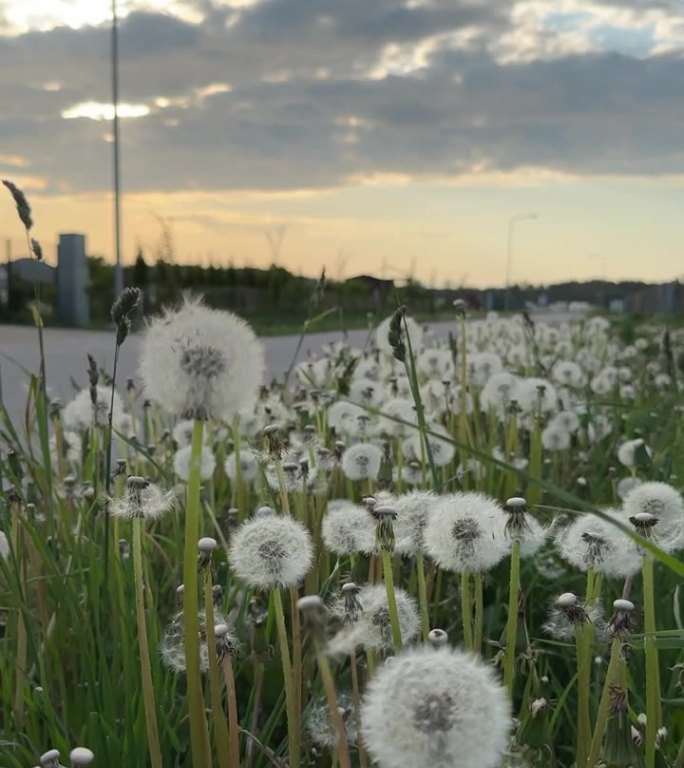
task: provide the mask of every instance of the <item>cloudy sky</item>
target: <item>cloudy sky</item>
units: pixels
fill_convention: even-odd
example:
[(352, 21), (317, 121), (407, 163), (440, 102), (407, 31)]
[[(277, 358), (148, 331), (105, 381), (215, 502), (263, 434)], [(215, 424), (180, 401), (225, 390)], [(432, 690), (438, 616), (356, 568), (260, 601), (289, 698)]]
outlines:
[[(515, 225), (513, 279), (537, 282), (605, 275), (660, 280), (684, 276), (684, 3), (672, 0), (120, 0), (124, 260), (130, 262), (139, 243), (153, 256), (164, 225), (172, 234), (178, 261), (269, 264), (277, 240), (281, 264), (314, 275), (324, 262), (333, 277), (368, 272), (390, 276), (414, 275), (434, 283), (504, 284), (507, 232), (511, 216), (538, 214)], [(38, 234), (51, 247), (60, 231), (85, 231), (92, 251), (112, 257), (109, 0), (0, 0), (0, 173), (22, 184), (33, 202)], [(10, 204), (0, 220), (4, 237), (19, 238)]]

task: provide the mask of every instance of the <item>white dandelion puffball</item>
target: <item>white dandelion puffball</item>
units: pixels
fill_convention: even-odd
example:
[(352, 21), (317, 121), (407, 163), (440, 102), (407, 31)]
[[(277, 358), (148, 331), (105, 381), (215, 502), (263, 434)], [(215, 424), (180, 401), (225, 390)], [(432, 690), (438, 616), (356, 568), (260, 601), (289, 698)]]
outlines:
[(559, 423), (550, 423), (542, 430), (541, 437), (541, 441), (543, 446), (547, 451), (556, 452), (565, 450), (570, 447), (571, 441), (571, 435)]
[(190, 419), (185, 419), (176, 424), (172, 432), (172, 436), (178, 448), (182, 448), (191, 444), (194, 425), (194, 421)]
[[(174, 614), (166, 628), (159, 649), (162, 661), (169, 668), (178, 673), (185, 672), (186, 664), (184, 638), (184, 628), (183, 611)], [(209, 672), (209, 654), (207, 640), (207, 623), (205, 611), (199, 611), (198, 616), (200, 639), (200, 668), (202, 672)], [(231, 629), (225, 641), (237, 651), (240, 641)], [(215, 610), (214, 617), (214, 627), (221, 625), (228, 626), (227, 618)]]
[(429, 491), (416, 490), (411, 492), (397, 496), (386, 502), (396, 512), (396, 518), (394, 522), (395, 548), (395, 553), (407, 556), (414, 556), (424, 550), (424, 531), (429, 516), (439, 497)]
[[(403, 316), (401, 323), (401, 328), (400, 335), (405, 344), (408, 353), (408, 344), (406, 340), (406, 329), (408, 329), (411, 347), (414, 354), (420, 349), (423, 333), (421, 327), (410, 316)], [(384, 353), (389, 356), (394, 355), (388, 338), (390, 325), (392, 320), (392, 315), (381, 322), (378, 326), (375, 332), (374, 339), (376, 346)]]
[[(248, 483), (253, 482), (259, 475), (259, 460), (257, 454), (250, 450), (243, 448), (240, 449), (239, 464), (240, 476), (243, 482)], [(234, 451), (226, 459), (224, 465), (226, 474), (233, 483), (238, 479), (238, 466), (237, 455)]]
[(488, 379), (480, 394), (480, 404), (481, 408), (484, 412), (491, 410), (495, 412), (498, 416), (504, 416), (508, 411), (511, 402), (516, 396), (517, 387), (520, 381), (518, 377), (510, 373), (502, 371), (494, 374)]
[(356, 443), (343, 452), (341, 465), (344, 473), (350, 480), (355, 481), (370, 479), (375, 480), (378, 476), (383, 456), (382, 450), (376, 445), (369, 443)]
[(345, 499), (334, 499), (329, 502), (327, 510), (322, 520), (321, 533), (326, 549), (339, 556), (344, 556), (357, 553), (372, 554), (375, 549), (375, 522), (366, 508)]
[(623, 466), (631, 469), (635, 467), (636, 463), (636, 456), (637, 450), (643, 449), (650, 458), (652, 455), (652, 451), (644, 442), (641, 438), (631, 440), (627, 440), (618, 447), (617, 454), (618, 459)]
[[(330, 749), (335, 749), (337, 742), (337, 732), (330, 716), (330, 710), (326, 700), (321, 700), (313, 703), (305, 713), (305, 719), (306, 729), (312, 742), (318, 746)], [(349, 693), (336, 693), (337, 706), (340, 711), (346, 734), (347, 742), (352, 745), (357, 744), (357, 721), (353, 698)]]
[(140, 371), (147, 396), (156, 402), (168, 413), (185, 418), (209, 418), (228, 421), (241, 410), (254, 403), (264, 370), (264, 349), (249, 325), (232, 313), (210, 309), (197, 300), (186, 300), (179, 310), (166, 310), (162, 316), (150, 322), (141, 348)]
[[(555, 545), (561, 557), (572, 566), (585, 573), (590, 568), (608, 577), (625, 578), (638, 572), (641, 566), (641, 560), (637, 546), (631, 538), (609, 522), (595, 515), (587, 513), (577, 517), (555, 536)], [(620, 513), (615, 510), (604, 510), (605, 514), (610, 518), (621, 522)]]
[(519, 541), (521, 557), (525, 558), (534, 557), (545, 543), (549, 534), (548, 529), (532, 516), (528, 514), (526, 517), (526, 523), (523, 529), (517, 533), (515, 538)]
[[(107, 423), (110, 408), (112, 392), (110, 387), (100, 385), (96, 386), (96, 402), (93, 406), (89, 387), (82, 389), (71, 402), (66, 405), (62, 412), (62, 421), (66, 430), (81, 433), (91, 428), (94, 420), (101, 425)], [(115, 390), (114, 394), (112, 426), (115, 430), (123, 432), (122, 418), (124, 414), (123, 400)]]
[[(430, 446), (433, 460), (435, 467), (444, 467), (453, 460), (456, 449), (450, 434), (445, 427), (436, 424), (426, 426), (429, 434), (425, 435)], [(415, 432), (404, 441), (403, 446), (404, 453), (407, 459), (424, 460), (428, 463), (427, 452), (420, 432)]]
[[(192, 445), (187, 445), (176, 452), (174, 458), (174, 471), (179, 478), (187, 482), (190, 474), (190, 462), (192, 450)], [(211, 478), (214, 472), (216, 464), (216, 459), (210, 447), (203, 445), (201, 450), (200, 459), (200, 476), (202, 480), (207, 480)]]
[(557, 406), (557, 394), (553, 385), (547, 380), (533, 377), (520, 380), (515, 391), (515, 398), (524, 413), (535, 414), (538, 410), (545, 414), (555, 410)]
[(552, 379), (558, 384), (565, 387), (574, 388), (581, 387), (585, 382), (585, 376), (580, 366), (573, 361), (562, 360), (555, 363), (552, 369), (551, 374)]
[(623, 513), (629, 519), (639, 514), (646, 513), (657, 519), (656, 532), (657, 536), (669, 538), (673, 536), (680, 536), (684, 523), (684, 501), (680, 493), (670, 485), (660, 482), (644, 482), (631, 490), (626, 496), (623, 503)]
[[(346, 625), (329, 643), (327, 651), (331, 655), (349, 655), (360, 647), (369, 650), (387, 651), (394, 647), (386, 587), (384, 583), (363, 586), (356, 597), (361, 609), (355, 622)], [(403, 644), (408, 644), (417, 636), (420, 626), (420, 622), (417, 604), (414, 598), (402, 588), (395, 588), (395, 596), (401, 636)], [(331, 614), (341, 619), (346, 618), (346, 606), (343, 598), (331, 606)]]
[[(77, 432), (71, 431), (64, 431), (62, 435), (62, 458), (65, 459), (68, 465), (80, 464), (82, 458), (82, 437)], [(59, 459), (57, 451), (57, 440), (56, 435), (51, 435), (49, 442), (49, 450), (54, 467), (58, 466)]]
[(423, 646), (402, 652), (380, 668), (367, 686), (362, 709), (362, 737), (368, 751), (380, 768), (412, 768), (427, 766), (434, 768), (496, 768), (507, 745), (511, 721), (509, 705), (505, 691), (496, 680), (492, 671), (474, 656), (446, 647), (435, 649)]
[(238, 578), (250, 586), (264, 590), (295, 585), (300, 583), (310, 568), (313, 560), (313, 544), (308, 530), (299, 522), (290, 518), (268, 515), (262, 517), (252, 518), (241, 525), (232, 536), (229, 554), (230, 567)]
[(173, 509), (177, 501), (176, 491), (172, 490), (165, 492), (158, 486), (141, 478), (129, 477), (127, 490), (123, 496), (110, 500), (109, 511), (112, 516), (129, 519), (140, 518), (147, 520), (154, 520)]
[(442, 497), (436, 502), (428, 519), (424, 534), (425, 548), (428, 555), (443, 569), (459, 573), (465, 572), (478, 573), (488, 571), (500, 562), (510, 550), (510, 543), (505, 534), (506, 514), (496, 502), (482, 494), (469, 492), (451, 494)]

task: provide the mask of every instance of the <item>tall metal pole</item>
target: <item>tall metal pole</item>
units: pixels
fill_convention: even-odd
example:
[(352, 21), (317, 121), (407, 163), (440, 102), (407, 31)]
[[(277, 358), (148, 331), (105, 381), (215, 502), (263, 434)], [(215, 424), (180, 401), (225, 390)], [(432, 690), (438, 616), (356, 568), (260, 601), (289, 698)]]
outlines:
[(509, 219), (507, 234), (506, 264), (505, 281), (505, 289), (504, 306), (505, 310), (509, 310), (510, 306), (511, 270), (512, 270), (513, 248), (514, 242), (515, 224), (521, 221), (538, 219), (537, 213), (530, 213), (528, 214), (521, 214), (513, 216)]
[(123, 289), (123, 275), (121, 261), (121, 216), (120, 193), (120, 139), (118, 105), (119, 101), (119, 81), (118, 62), (119, 58), (118, 43), (118, 22), (116, 0), (112, 0), (112, 29), (111, 42), (112, 64), (112, 91), (113, 113), (113, 167), (115, 254), (114, 287), (114, 298), (118, 297)]

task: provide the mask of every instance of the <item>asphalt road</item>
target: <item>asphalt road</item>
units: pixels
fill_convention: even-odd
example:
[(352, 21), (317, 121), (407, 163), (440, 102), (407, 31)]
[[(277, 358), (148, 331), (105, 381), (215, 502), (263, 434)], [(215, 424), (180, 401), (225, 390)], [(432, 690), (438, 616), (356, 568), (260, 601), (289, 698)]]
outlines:
[[(58, 397), (66, 404), (76, 393), (74, 383), (80, 388), (87, 386), (87, 352), (106, 370), (111, 370), (114, 352), (114, 332), (48, 328), (45, 331), (46, 375), (50, 397)], [(21, 414), (26, 400), (27, 371), (36, 373), (39, 368), (39, 352), (37, 331), (34, 327), (0, 325), (0, 377), (2, 401), (14, 420)], [(288, 368), (297, 347), (298, 336), (264, 337), (268, 378), (280, 375)], [(122, 384), (129, 378), (137, 378), (140, 337), (132, 334), (122, 346), (117, 377)], [(307, 334), (298, 357), (303, 360), (309, 352), (318, 353), (323, 345), (341, 338), (340, 332)], [(363, 346), (367, 331), (349, 331), (348, 338), (352, 345)], [(432, 327), (435, 334), (442, 336), (455, 329), (455, 323), (436, 323)], [(553, 314), (542, 317), (547, 322), (556, 323), (566, 319), (567, 315)]]

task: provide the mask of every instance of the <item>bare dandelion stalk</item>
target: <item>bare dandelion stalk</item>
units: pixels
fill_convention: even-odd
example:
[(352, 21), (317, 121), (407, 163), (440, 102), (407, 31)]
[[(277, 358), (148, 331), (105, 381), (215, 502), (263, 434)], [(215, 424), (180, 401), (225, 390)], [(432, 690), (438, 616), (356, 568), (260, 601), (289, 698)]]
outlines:
[(322, 648), (321, 638), (325, 630), (325, 608), (319, 596), (312, 596), (299, 599), (298, 607), (302, 614), (305, 623), (310, 632), (318, 666), (326, 695), (330, 717), (336, 733), (336, 755), (341, 768), (351, 768), (346, 728), (338, 705), (334, 679), (328, 659)]
[[(237, 768), (237, 763), (231, 766), (231, 736), (228, 729), (228, 725), (223, 714), (222, 698), (219, 674), (219, 656), (217, 650), (217, 641), (215, 631), (211, 554), (217, 543), (212, 539), (199, 539), (200, 553), (199, 559), (200, 565), (204, 572), (203, 579), (203, 588), (210, 689), (211, 703), (211, 713), (214, 727), (219, 767), (224, 768)], [(234, 731), (232, 738), (237, 739), (238, 735)]]
[(660, 684), (660, 675), (658, 653), (656, 642), (656, 630), (654, 572), (654, 561), (650, 553), (644, 553), (642, 568), (643, 596), (644, 604), (644, 641), (646, 676), (646, 735), (645, 748), (646, 768), (654, 768), (656, 756), (656, 735), (661, 723)]
[(629, 631), (630, 615), (634, 607), (628, 600), (621, 599), (614, 602), (615, 613), (610, 625), (613, 635), (610, 657), (597, 713), (593, 736), (591, 742), (587, 764), (587, 768), (594, 768), (598, 763), (608, 720), (611, 712), (611, 701), (615, 696), (615, 692), (621, 689), (620, 683), (626, 671), (623, 649), (625, 638)]
[(464, 571), (461, 575), (461, 601), (464, 644), (466, 650), (471, 651), (473, 647), (472, 608), (471, 577), (469, 571)]
[(506, 641), (503, 667), (504, 679), (504, 685), (512, 697), (515, 675), (515, 667), (518, 609), (520, 586), (520, 542), (516, 540), (512, 545), (509, 581), (509, 591), (508, 612), (506, 630)]
[(418, 597), (421, 620), (421, 632), (425, 642), (430, 631), (429, 612), (425, 568), (425, 563), (423, 553), (419, 551), (416, 555), (416, 567), (418, 590)]
[(283, 683), (285, 688), (288, 725), (288, 736), (289, 762), (290, 768), (299, 768), (299, 733), (296, 727), (297, 720), (295, 712), (296, 702), (294, 698), (292, 668), (288, 638), (283, 607), (282, 597), (279, 588), (272, 589), (274, 604), (275, 615), (283, 672)]
[(188, 696), (191, 742), (194, 766), (210, 766), (208, 731), (200, 676), (198, 602), (198, 578), (196, 552), (200, 523), (201, 510), (200, 497), (200, 463), (203, 440), (203, 421), (197, 418), (193, 424), (192, 438), (185, 521), (184, 562), (183, 578), (184, 588), (183, 613), (185, 658)]
[(228, 715), (230, 738), (229, 764), (230, 768), (240, 768), (239, 736), (241, 731), (238, 720), (237, 697), (237, 690), (233, 667), (231, 654), (227, 652), (220, 653), (221, 667), (227, 692), (228, 708)]
[(153, 768), (162, 768), (162, 759), (158, 728), (153, 684), (150, 659), (144, 598), (144, 584), (142, 551), (143, 523), (143, 517), (135, 517), (132, 521), (132, 540), (135, 590), (136, 616), (138, 628), (138, 641), (140, 657), (142, 683), (148, 745), (151, 761)]

